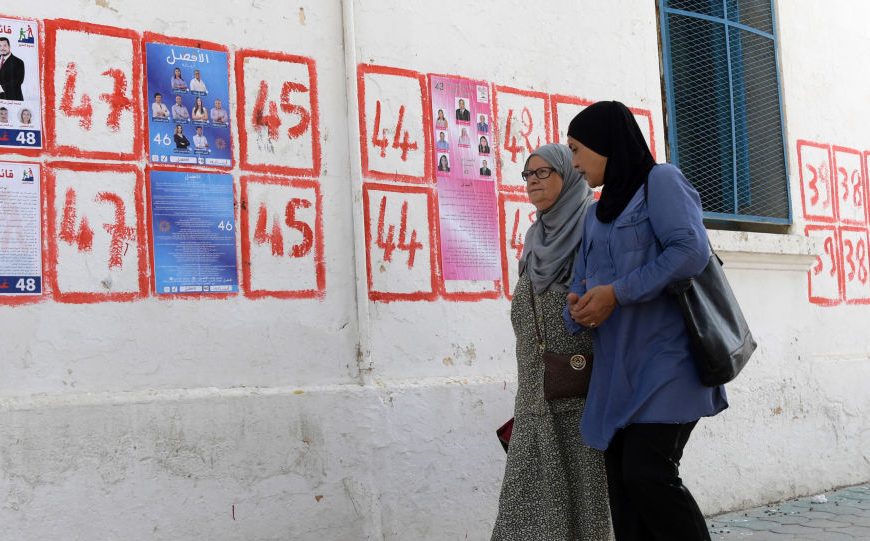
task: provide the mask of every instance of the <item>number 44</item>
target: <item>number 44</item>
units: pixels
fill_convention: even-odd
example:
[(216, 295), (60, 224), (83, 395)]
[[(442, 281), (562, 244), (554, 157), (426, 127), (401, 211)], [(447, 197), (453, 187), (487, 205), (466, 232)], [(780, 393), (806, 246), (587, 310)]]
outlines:
[(157, 133), (153, 139), (154, 142), (159, 145), (161, 144), (165, 146), (169, 146), (172, 144), (172, 140), (168, 134), (163, 134)]

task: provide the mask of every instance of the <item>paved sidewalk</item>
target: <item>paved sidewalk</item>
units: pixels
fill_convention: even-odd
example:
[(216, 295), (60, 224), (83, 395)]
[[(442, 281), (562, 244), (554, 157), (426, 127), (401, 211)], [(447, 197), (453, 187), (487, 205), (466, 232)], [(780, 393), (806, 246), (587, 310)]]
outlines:
[(753, 541), (839, 541), (870, 540), (870, 483), (832, 491), (818, 496), (803, 498), (718, 516), (707, 519), (712, 539), (718, 541), (748, 540)]

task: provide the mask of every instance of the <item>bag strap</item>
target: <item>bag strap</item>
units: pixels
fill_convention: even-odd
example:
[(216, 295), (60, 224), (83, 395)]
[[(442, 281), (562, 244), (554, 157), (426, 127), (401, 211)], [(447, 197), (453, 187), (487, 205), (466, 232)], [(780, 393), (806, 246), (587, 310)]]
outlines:
[(546, 328), (544, 329), (543, 338), (540, 328), (536, 306), (534, 289), (530, 278), (529, 281), (529, 287), (530, 301), (532, 308), (535, 327), (539, 348), (541, 352), (546, 351)]
[[(649, 176), (648, 174), (644, 182), (644, 200), (649, 208), (648, 192), (649, 194)], [(708, 235), (708, 245), (710, 249), (711, 254), (717, 259), (720, 265), (724, 266), (724, 263), (718, 255), (714, 249)], [(653, 236), (661, 252), (664, 249), (661, 243), (653, 231)]]

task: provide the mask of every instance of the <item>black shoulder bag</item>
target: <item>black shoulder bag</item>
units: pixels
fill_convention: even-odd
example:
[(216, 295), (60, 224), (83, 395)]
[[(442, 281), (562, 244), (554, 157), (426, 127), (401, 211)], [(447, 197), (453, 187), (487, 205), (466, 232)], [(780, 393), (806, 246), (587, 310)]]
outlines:
[[(713, 387), (726, 383), (734, 379), (746, 364), (757, 346), (735, 296), (722, 268), (723, 263), (710, 245), (711, 254), (706, 266), (697, 276), (684, 280), (677, 281), (667, 286), (667, 291), (675, 296), (680, 306), (701, 380), (704, 385)], [(648, 194), (648, 179), (644, 186), (646, 197)]]

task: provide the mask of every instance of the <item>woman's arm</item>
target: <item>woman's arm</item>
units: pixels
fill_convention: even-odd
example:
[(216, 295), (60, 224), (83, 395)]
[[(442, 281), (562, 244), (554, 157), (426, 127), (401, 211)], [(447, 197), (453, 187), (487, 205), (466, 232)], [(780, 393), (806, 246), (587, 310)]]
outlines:
[(703, 270), (710, 255), (706, 230), (703, 225), (700, 199), (697, 192), (675, 166), (666, 165), (655, 167), (649, 178), (647, 202), (650, 224), (662, 251), (656, 258), (613, 282), (614, 292), (620, 306), (649, 301), (659, 295), (667, 285), (675, 281), (695, 276)]
[[(569, 288), (569, 295), (572, 293), (577, 295), (577, 297), (583, 297), (587, 290), (586, 285), (586, 263), (584, 253), (589, 229), (588, 225), (590, 213), (594, 213), (595, 205), (591, 205), (584, 218), (583, 235), (582, 240), (575, 253), (571, 284)], [(565, 323), (566, 330), (573, 335), (578, 335), (586, 329), (574, 321), (569, 310), (570, 306), (567, 301), (563, 311), (563, 319)]]

